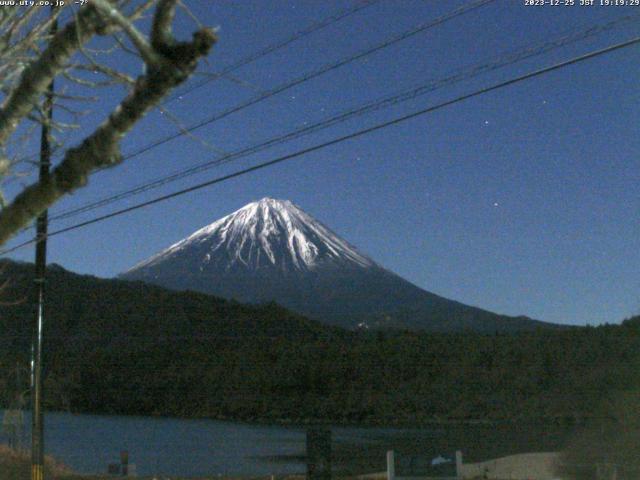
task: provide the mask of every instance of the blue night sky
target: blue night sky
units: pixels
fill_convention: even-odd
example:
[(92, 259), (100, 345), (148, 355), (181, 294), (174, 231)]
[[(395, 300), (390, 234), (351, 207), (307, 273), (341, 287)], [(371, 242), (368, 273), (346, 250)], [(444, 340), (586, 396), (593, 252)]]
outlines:
[[(230, 181), (50, 239), (49, 260), (73, 271), (109, 278), (245, 204), (266, 196), (292, 200), (379, 263), (430, 292), (496, 312), (570, 324), (614, 323), (640, 312), (640, 83), (640, 47), (636, 45), (444, 108), (429, 114)], [(89, 185), (52, 208), (52, 215), (216, 157), (216, 151), (233, 151), (426, 82), (446, 77), (461, 67), (489, 62), (505, 54), (640, 12), (640, 7), (524, 6), (524, 0), (499, 0), (281, 93), (194, 132), (196, 138), (182, 137), (92, 177)], [(465, 1), (383, 0), (235, 71), (232, 78), (220, 79), (167, 104), (167, 109), (187, 126), (323, 66), (363, 50), (469, 2)], [(496, 83), (640, 35), (640, 17), (593, 37), (349, 121), (111, 205), (50, 225), (54, 230), (391, 119)], [(215, 72), (318, 21), (358, 4), (352, 1), (221, 1), (191, 0), (187, 3), (202, 24), (219, 27), (219, 41), (201, 72)], [(143, 120), (122, 144), (125, 154), (176, 131), (176, 126), (157, 110)], [(118, 99), (107, 91), (99, 91), (100, 99), (68, 144), (89, 132)], [(136, 74), (141, 67), (122, 53), (106, 59)], [(184, 14), (176, 20), (182, 36), (197, 28)], [(33, 246), (12, 254), (12, 258), (33, 261)], [(25, 233), (12, 243), (29, 238)]]

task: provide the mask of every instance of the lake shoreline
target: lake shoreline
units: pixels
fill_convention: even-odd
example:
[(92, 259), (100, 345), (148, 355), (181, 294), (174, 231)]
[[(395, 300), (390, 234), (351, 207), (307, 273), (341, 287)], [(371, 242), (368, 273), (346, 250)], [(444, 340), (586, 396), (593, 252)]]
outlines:
[[(445, 419), (416, 420), (408, 421), (389, 421), (382, 419), (357, 422), (347, 420), (310, 418), (280, 418), (262, 417), (254, 418), (223, 416), (178, 415), (166, 414), (155, 412), (149, 414), (135, 413), (124, 413), (113, 411), (55, 410), (44, 410), (48, 413), (58, 413), (76, 415), (115, 416), (134, 418), (169, 419), (191, 421), (208, 420), (252, 426), (271, 426), (297, 428), (324, 427), (331, 426), (349, 428), (391, 428), (406, 429), (451, 426), (487, 426), (532, 425), (545, 425), (557, 427), (578, 427), (586, 424), (591, 419), (587, 418), (571, 418), (527, 417), (507, 419)], [(0, 411), (7, 408), (0, 405)], [(30, 412), (27, 408), (24, 412)]]
[[(530, 451), (556, 450), (562, 447), (573, 429), (554, 424), (476, 421), (431, 423), (426, 426), (413, 424), (405, 427), (381, 427), (374, 425), (351, 426), (321, 423), (296, 424), (281, 424), (169, 417), (113, 416), (45, 412), (45, 438), (46, 452), (70, 467), (73, 471), (92, 477), (106, 472), (109, 465), (119, 462), (121, 451), (128, 451), (130, 461), (140, 477), (156, 474), (177, 478), (237, 477), (284, 476), (303, 473), (306, 469), (306, 431), (314, 426), (331, 430), (334, 465), (338, 474), (353, 475), (384, 470), (387, 450), (394, 450), (402, 455), (435, 457), (439, 455), (450, 457), (459, 449), (470, 462)], [(28, 445), (30, 416), (27, 412), (22, 445)], [(476, 441), (480, 437), (485, 440), (480, 444)]]

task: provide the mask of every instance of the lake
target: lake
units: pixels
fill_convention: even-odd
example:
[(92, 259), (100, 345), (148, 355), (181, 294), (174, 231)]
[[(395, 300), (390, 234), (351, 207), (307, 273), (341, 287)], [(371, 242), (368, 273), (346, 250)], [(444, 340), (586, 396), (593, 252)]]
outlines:
[[(305, 427), (260, 425), (210, 420), (94, 415), (48, 412), (45, 416), (45, 451), (80, 473), (106, 473), (108, 464), (118, 463), (122, 449), (129, 451), (129, 463), (136, 464), (137, 475), (190, 476), (241, 475), (279, 475), (305, 472)], [(421, 428), (331, 427), (332, 432), (335, 469), (340, 472), (359, 473), (385, 470), (385, 452), (390, 448), (407, 455), (420, 455), (426, 459), (442, 455), (449, 456), (459, 448), (468, 462), (518, 452), (555, 450), (561, 447), (571, 430), (565, 426), (510, 425), (452, 425)], [(26, 414), (24, 420), (29, 431), (30, 417)], [(27, 445), (30, 434), (27, 430), (24, 436)]]

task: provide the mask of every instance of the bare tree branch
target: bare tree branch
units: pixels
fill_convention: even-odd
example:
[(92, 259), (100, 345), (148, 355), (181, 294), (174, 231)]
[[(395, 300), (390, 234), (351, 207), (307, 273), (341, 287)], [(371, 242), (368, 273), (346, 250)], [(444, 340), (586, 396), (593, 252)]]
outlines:
[(53, 37), (47, 48), (38, 59), (24, 69), (18, 84), (13, 90), (0, 109), (0, 144), (4, 144), (16, 129), (20, 121), (30, 112), (54, 77), (62, 71), (72, 55), (77, 51), (79, 45), (85, 42), (95, 34), (101, 32), (106, 32), (107, 25), (94, 8), (83, 8), (76, 21), (68, 24), (63, 30)]
[(174, 42), (171, 25), (174, 17), (177, 0), (159, 0), (153, 22), (151, 36), (151, 42), (154, 49), (160, 51), (169, 46), (172, 46)]
[[(62, 196), (87, 184), (89, 174), (98, 169), (121, 163), (120, 141), (148, 111), (158, 105), (166, 94), (189, 77), (197, 66), (198, 60), (206, 55), (217, 39), (211, 29), (201, 29), (195, 32), (191, 42), (176, 42), (172, 34), (171, 24), (176, 4), (176, 0), (159, 0), (154, 17), (150, 45), (154, 52), (153, 58), (147, 66), (146, 73), (137, 78), (132, 91), (101, 125), (78, 146), (67, 150), (63, 159), (53, 171), (49, 179), (38, 182), (24, 189), (10, 204), (0, 211), (0, 244), (2, 244)], [(0, 114), (0, 144), (9, 136), (4, 130), (15, 130), (14, 122), (27, 115), (38, 97), (52, 77), (61, 71), (73, 51), (91, 35), (87, 32), (104, 33), (109, 29), (95, 14), (96, 10), (83, 10), (74, 24), (84, 28), (70, 26), (54, 37), (40, 59), (25, 70), (19, 87), (27, 92), (11, 94)], [(44, 83), (39, 77), (33, 78), (38, 72), (48, 79)]]
[(140, 53), (142, 57), (147, 64), (154, 64), (160, 62), (161, 59), (155, 50), (151, 46), (143, 34), (139, 32), (132, 22), (126, 17), (114, 6), (108, 0), (92, 0), (93, 4), (103, 15), (121, 28), (129, 37)]

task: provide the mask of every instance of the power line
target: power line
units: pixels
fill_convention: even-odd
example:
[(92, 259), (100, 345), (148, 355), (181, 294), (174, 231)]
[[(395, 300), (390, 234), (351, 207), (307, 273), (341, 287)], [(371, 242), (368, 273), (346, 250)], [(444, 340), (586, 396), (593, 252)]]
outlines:
[[(334, 145), (425, 115), (432, 112), (499, 89), (572, 65), (615, 51), (640, 43), (640, 37), (636, 37), (630, 40), (576, 57), (493, 85), (436, 105), (408, 114), (399, 117), (310, 147), (223, 176), (147, 201), (64, 228), (48, 233), (47, 238), (65, 233), (121, 215), (222, 182), (290, 160), (325, 148)], [(32, 239), (11, 248), (0, 251), (0, 255), (5, 255), (35, 242), (37, 239)]]
[(365, 50), (350, 56), (326, 65), (274, 88), (235, 106), (229, 108), (208, 118), (179, 131), (151, 143), (123, 157), (123, 161), (138, 156), (162, 145), (228, 116), (308, 81), (339, 68), (354, 61), (358, 60), (443, 23), (495, 1), (496, 0), (478, 0), (462, 6), (429, 22), (424, 23)]
[(352, 8), (343, 10), (339, 12), (296, 32), (289, 37), (266, 47), (247, 56), (231, 64), (219, 72), (211, 74), (212, 76), (195, 84), (181, 92), (174, 93), (164, 104), (167, 104), (178, 98), (188, 94), (195, 90), (200, 88), (207, 84), (215, 81), (273, 52), (285, 47), (300, 39), (335, 23), (355, 13), (371, 6), (380, 0), (369, 0)]
[(503, 54), (487, 63), (473, 65), (459, 69), (442, 78), (430, 81), (408, 90), (367, 103), (311, 125), (304, 126), (293, 131), (235, 151), (218, 158), (161, 177), (130, 189), (75, 208), (64, 211), (50, 218), (54, 221), (72, 217), (167, 184), (204, 171), (294, 139), (313, 133), (356, 117), (404, 102), (441, 88), (445, 87), (532, 57), (540, 55), (601, 33), (623, 23), (637, 20), (640, 16), (636, 14), (619, 18), (605, 24), (592, 26), (578, 31), (573, 30), (553, 40)]
[[(122, 161), (133, 158), (178, 138), (187, 135), (196, 130), (260, 102), (310, 80), (390, 46), (443, 23), (495, 1), (496, 0), (476, 0), (460, 7), (431, 21), (419, 25), (372, 47), (351, 56), (326, 65), (284, 84), (260, 94), (247, 101), (216, 114), (203, 121), (188, 127), (182, 128), (176, 133), (167, 136), (122, 157)], [(97, 172), (104, 170), (110, 167), (105, 167), (97, 170)]]
[[(288, 37), (250, 54), (240, 59), (218, 72), (213, 73), (203, 80), (180, 92), (173, 93), (164, 103), (166, 105), (210, 83), (221, 79), (230, 78), (231, 73), (267, 55), (285, 47), (301, 39), (371, 6), (380, 1), (378, 0), (365, 0), (365, 1), (350, 8), (342, 10), (319, 21), (312, 24), (305, 28), (294, 33)], [(35, 157), (32, 155), (21, 160), (22, 161), (27, 161)], [(74, 14), (70, 14), (65, 21), (74, 16)]]
[[(495, 1), (496, 0), (478, 0), (462, 6), (429, 22), (423, 23), (374, 46), (353, 55), (323, 66), (317, 69), (262, 93), (244, 102), (229, 108), (206, 119), (188, 127), (182, 128), (176, 133), (166, 136), (124, 156), (122, 160), (127, 160), (138, 156), (160, 146), (190, 133), (212, 123), (263, 101), (296, 86), (306, 82), (388, 47), (422, 32), (442, 24), (450, 20)], [(104, 167), (97, 171), (101, 171), (110, 167)]]

